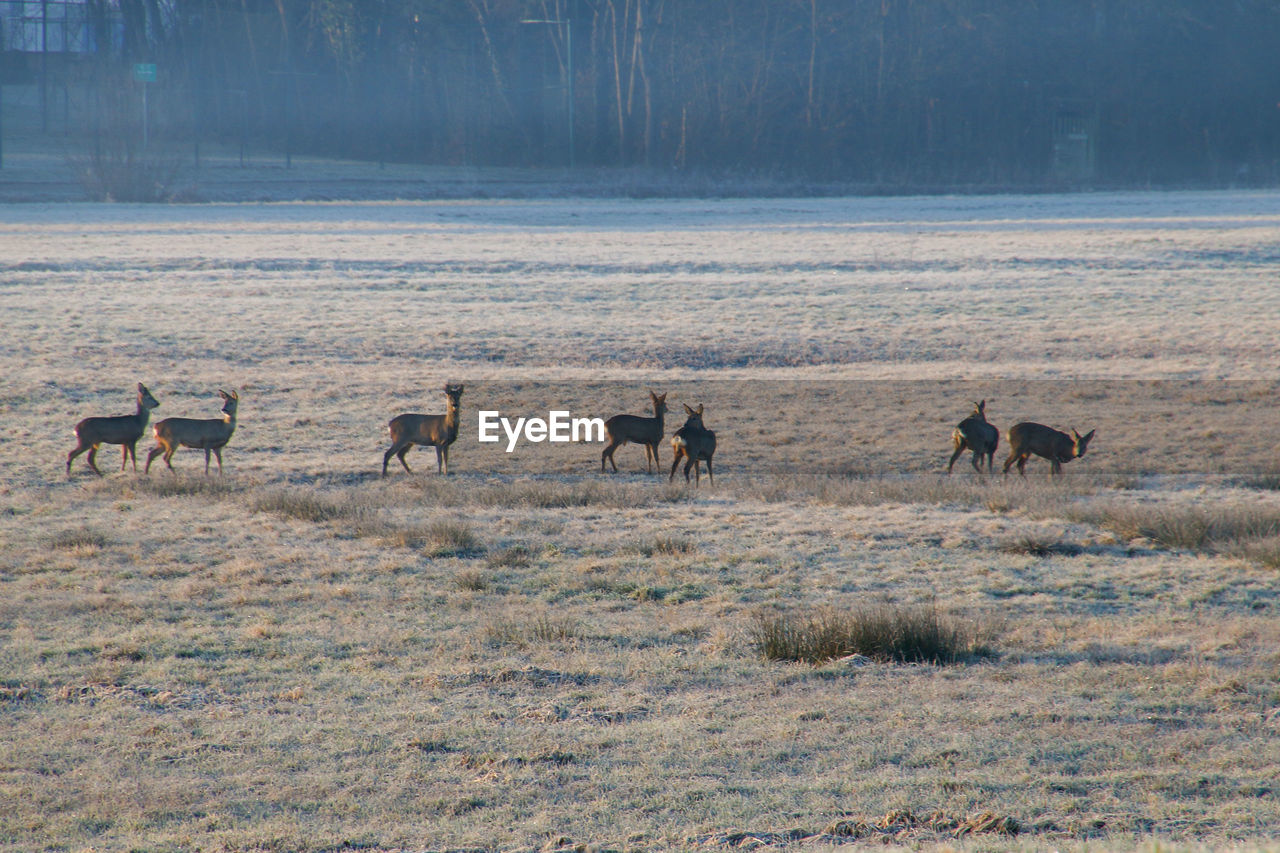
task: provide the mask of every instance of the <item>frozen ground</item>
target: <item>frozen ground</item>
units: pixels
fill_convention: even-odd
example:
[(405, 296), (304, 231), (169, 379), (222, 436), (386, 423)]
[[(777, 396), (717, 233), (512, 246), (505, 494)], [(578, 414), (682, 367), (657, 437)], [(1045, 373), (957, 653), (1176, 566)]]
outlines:
[[(0, 849), (410, 850), (571, 848), (688, 850), (765, 843), (813, 849), (841, 842), (840, 821), (899, 845), (989, 849), (1263, 848), (1277, 844), (1277, 581), (1280, 517), (1274, 457), (1280, 194), (1223, 192), (814, 200), (525, 200), (174, 205), (12, 204), (0, 207), (0, 389), (0, 801)], [(562, 403), (589, 415), (641, 410), (648, 386), (671, 392), (670, 434), (688, 403), (704, 402), (719, 439), (716, 488), (687, 492), (643, 474), (640, 449), (619, 450), (620, 475), (599, 475), (599, 447), (526, 447), (512, 456), (474, 441), (476, 408), (530, 415)], [(750, 640), (759, 613), (848, 611), (870, 603), (929, 605), (990, 630), (997, 656), (955, 667), (852, 663), (819, 667), (763, 660)], [(128, 410), (138, 380), (162, 401), (154, 416), (214, 416), (217, 387), (241, 390), (241, 420), (221, 480), (200, 478), (197, 451), (179, 452), (180, 475), (116, 473), (116, 448), (100, 453), (105, 481), (63, 466), (77, 419)], [(1028, 483), (979, 482), (966, 462), (945, 478), (951, 428), (981, 396), (999, 427), (1023, 417), (1099, 431), (1091, 452), (1054, 485), (1037, 459)], [(416, 474), (378, 478), (387, 418), (403, 410), (438, 412), (446, 379), (467, 384), (452, 478), (436, 478), (430, 453), (411, 454)], [(1015, 818), (1021, 837), (955, 838), (947, 819)]]
[(2, 356), (29, 382), (73, 364), (104, 364), (110, 354), (129, 356), (128, 370), (143, 375), (204, 373), (244, 383), (255, 368), (274, 374), (299, 358), (359, 380), (461, 369), (473, 377), (659, 376), (674, 375), (936, 378), (1065, 377), (1270, 378), (1274, 373), (1274, 318), (1280, 314), (1280, 290), (1273, 285), (1280, 256), (1280, 193), (1146, 194), (1068, 196), (726, 201), (553, 200), (486, 202), (274, 204), (177, 206), (21, 205), (0, 209), (1, 308), (8, 331)]

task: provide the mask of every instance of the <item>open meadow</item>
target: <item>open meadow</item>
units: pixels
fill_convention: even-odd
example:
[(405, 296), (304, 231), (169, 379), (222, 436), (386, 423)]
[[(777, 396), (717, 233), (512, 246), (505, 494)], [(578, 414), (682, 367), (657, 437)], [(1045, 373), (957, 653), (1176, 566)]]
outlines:
[[(0, 699), (0, 850), (293, 851), (824, 849), (860, 845), (977, 850), (1280, 849), (1280, 371), (1280, 192), (1216, 192), (872, 199), (556, 200), (170, 205), (26, 204), (0, 207)], [(650, 389), (668, 394), (667, 436), (700, 404), (717, 439), (714, 486), (669, 483), (670, 443), (652, 475), (637, 444), (617, 450), (618, 473), (601, 474), (600, 443), (479, 443), (478, 410), (514, 417), (646, 415)], [(151, 418), (217, 416), (219, 388), (239, 392), (238, 420), (218, 477), (191, 448), (144, 473), (151, 428), (138, 444), (138, 473), (120, 471), (118, 446), (65, 465), (81, 417), (132, 412), (139, 381), (160, 401)], [(888, 612), (937, 621), (956, 641), (954, 655), (921, 662), (867, 652), (794, 660), (771, 654), (770, 630), (806, 633)], [(427, 447), (380, 475), (389, 419), (400, 412), (443, 413), (445, 382), (462, 383), (460, 426), (445, 478)], [(1055, 482), (1043, 458), (1002, 479), (1008, 427), (1024, 419), (1097, 435)], [(964, 454), (948, 477), (952, 429), (980, 399), (1002, 435), (993, 477), (979, 477)]]

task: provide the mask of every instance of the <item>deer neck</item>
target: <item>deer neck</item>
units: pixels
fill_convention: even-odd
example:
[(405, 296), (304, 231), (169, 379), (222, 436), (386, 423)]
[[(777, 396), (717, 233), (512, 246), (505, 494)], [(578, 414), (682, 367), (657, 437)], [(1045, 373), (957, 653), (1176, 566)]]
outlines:
[(451, 402), (447, 408), (444, 420), (444, 428), (449, 437), (456, 437), (459, 421), (459, 415), (458, 406)]

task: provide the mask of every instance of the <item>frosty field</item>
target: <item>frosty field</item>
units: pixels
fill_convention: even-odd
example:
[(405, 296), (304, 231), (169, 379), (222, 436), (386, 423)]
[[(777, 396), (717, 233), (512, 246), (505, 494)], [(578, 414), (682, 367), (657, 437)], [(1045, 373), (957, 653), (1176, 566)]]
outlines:
[[(1280, 849), (1280, 466), (1277, 462), (1280, 193), (1221, 192), (811, 200), (552, 200), (134, 206), (73, 204), (0, 205), (0, 412), (0, 849), (206, 851), (837, 848), (854, 845), (971, 849)], [(648, 388), (669, 393), (668, 436), (700, 402), (718, 438), (714, 488), (668, 484), (669, 444), (652, 476), (635, 444), (617, 451), (620, 474), (600, 473), (600, 445), (482, 445), (475, 440), (479, 408), (521, 416), (647, 414)], [(766, 659), (754, 638), (765, 616), (845, 613), (871, 607), (928, 607), (981, 636), (984, 652), (955, 664), (896, 663), (855, 657), (815, 665)], [(224, 452), (224, 476), (202, 477), (203, 453), (188, 449), (150, 471), (119, 471), (119, 447), (102, 447), (97, 479), (81, 456), (64, 472), (78, 419), (131, 411), (138, 381), (161, 401), (151, 418), (216, 416), (219, 388), (240, 391), (239, 427)], [(1041, 458), (1014, 476), (979, 478), (964, 455), (947, 477), (951, 429), (982, 398), (1001, 433), (1021, 419), (1098, 434), (1056, 483)], [(445, 381), (466, 385), (449, 478), (422, 449), (380, 478), (388, 418), (401, 412), (442, 412)]]

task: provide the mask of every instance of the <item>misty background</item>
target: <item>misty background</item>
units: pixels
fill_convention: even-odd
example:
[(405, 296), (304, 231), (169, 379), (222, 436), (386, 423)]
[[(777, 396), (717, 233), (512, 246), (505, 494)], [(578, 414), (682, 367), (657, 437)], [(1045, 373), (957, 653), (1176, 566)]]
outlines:
[(1280, 171), (1280, 0), (401, 0), (0, 0), (0, 75), (6, 105), (0, 135), (24, 132), (82, 140), (90, 146), (123, 139), (132, 145), (213, 146), (393, 162), (451, 165), (615, 167), (846, 181), (880, 188), (1275, 185)]

